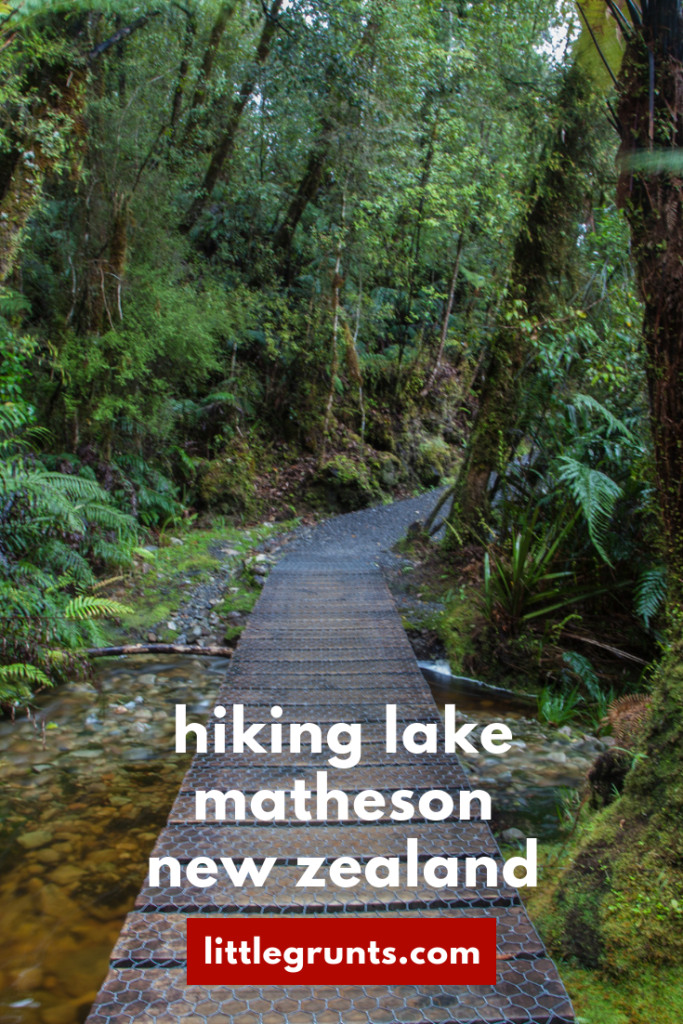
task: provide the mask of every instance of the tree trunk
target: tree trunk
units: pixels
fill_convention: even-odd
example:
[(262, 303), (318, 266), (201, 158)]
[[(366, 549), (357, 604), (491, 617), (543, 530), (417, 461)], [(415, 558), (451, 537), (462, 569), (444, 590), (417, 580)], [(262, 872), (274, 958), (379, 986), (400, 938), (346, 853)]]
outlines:
[[(273, 249), (282, 251), (286, 258), (299, 222), (308, 204), (314, 200), (321, 185), (326, 163), (334, 140), (335, 126), (339, 121), (343, 107), (348, 101), (348, 96), (339, 86), (336, 80), (337, 71), (333, 62), (325, 71), (329, 89), (321, 118), (320, 131), (308, 158), (306, 169), (282, 222), (273, 236)], [(357, 79), (361, 79), (364, 68), (372, 54), (380, 28), (380, 22), (372, 16), (364, 31), (355, 55), (357, 63)]]
[(273, 0), (261, 34), (254, 61), (248, 77), (243, 83), (238, 96), (233, 102), (226, 126), (217, 143), (200, 190), (180, 227), (181, 233), (188, 233), (200, 217), (219, 179), (224, 165), (233, 152), (240, 121), (243, 111), (252, 95), (256, 84), (258, 71), (268, 58), (277, 27), (276, 18), (284, 0)]
[(217, 53), (226, 28), (238, 5), (238, 0), (229, 0), (231, 1), (222, 5), (210, 33), (209, 40), (203, 58), (199, 76), (195, 88), (191, 105), (193, 109), (203, 104), (206, 97), (207, 84), (211, 76)]
[(440, 366), (446, 339), (448, 332), (448, 328), (454, 300), (454, 296), (457, 282), (464, 239), (464, 231), (461, 231), (458, 241), (456, 257), (451, 280), (448, 297), (440, 334), (440, 338), (436, 361), (434, 366), (420, 394), (423, 398), (431, 389)]
[(327, 121), (323, 121), (321, 133), (309, 156), (305, 173), (300, 182), (296, 193), (291, 202), (280, 226), (273, 237), (273, 248), (288, 252), (299, 222), (309, 202), (315, 199), (322, 180), (326, 161), (331, 145), (331, 137), (332, 125)]
[[(0, 196), (0, 285), (6, 280), (12, 271), (29, 220), (34, 211), (41, 194), (42, 185), (45, 175), (50, 173), (55, 163), (55, 158), (43, 149), (39, 136), (28, 139), (17, 140), (16, 148), (4, 158), (0, 174), (4, 179), (4, 187)], [(76, 116), (83, 107), (83, 91), (84, 71), (74, 71), (67, 66), (60, 65), (47, 69), (43, 78), (41, 92), (35, 101), (34, 107), (37, 123), (56, 111), (69, 116)]]
[(568, 69), (558, 100), (559, 114), (553, 140), (546, 148), (532, 188), (532, 199), (515, 246), (508, 295), (504, 308), (511, 316), (504, 318), (494, 337), (466, 456), (459, 473), (449, 520), (453, 530), (448, 534), (447, 545), (459, 544), (470, 530), (488, 516), (488, 484), (491, 476), (513, 453), (519, 442), (521, 422), (534, 374), (533, 354), (527, 332), (513, 326), (521, 311), (524, 317), (541, 321), (550, 313), (559, 282), (565, 277), (575, 248), (578, 226), (588, 190), (586, 172), (591, 164), (595, 146), (595, 100), (590, 81), (576, 62)]
[(170, 141), (174, 140), (181, 114), (182, 103), (187, 81), (187, 77), (189, 69), (189, 59), (196, 33), (196, 20), (193, 13), (188, 11), (183, 43), (183, 54), (179, 68), (178, 79), (174, 93), (171, 112), (170, 125)]
[(332, 411), (334, 395), (339, 366), (338, 349), (338, 335), (340, 308), (340, 288), (343, 283), (343, 278), (341, 274), (341, 262), (344, 245), (346, 205), (346, 191), (342, 196), (341, 223), (332, 283), (332, 359), (330, 371), (330, 382), (322, 433), (322, 442), (319, 460), (320, 467), (324, 462), (326, 451), (327, 437)]
[(212, 74), (218, 50), (227, 26), (238, 6), (238, 0), (232, 0), (222, 5), (211, 30), (190, 104), (188, 119), (181, 143), (183, 148), (190, 146), (199, 122), (201, 109), (206, 100), (208, 84)]
[(640, 153), (648, 163), (648, 150), (664, 151), (683, 147), (683, 69), (678, 58), (680, 46), (666, 47), (651, 40), (655, 78), (652, 90), (645, 87), (650, 75), (652, 50), (641, 39), (627, 51), (620, 78), (620, 99), (617, 112), (622, 138), (619, 155), (621, 172), (618, 184), (618, 201), (628, 219), (640, 293), (645, 307), (643, 330), (647, 359), (647, 375), (658, 490), (665, 536), (673, 579), (680, 578), (683, 567), (683, 222), (682, 212), (683, 186), (680, 167), (675, 173), (657, 172), (656, 157), (650, 173), (637, 171)]

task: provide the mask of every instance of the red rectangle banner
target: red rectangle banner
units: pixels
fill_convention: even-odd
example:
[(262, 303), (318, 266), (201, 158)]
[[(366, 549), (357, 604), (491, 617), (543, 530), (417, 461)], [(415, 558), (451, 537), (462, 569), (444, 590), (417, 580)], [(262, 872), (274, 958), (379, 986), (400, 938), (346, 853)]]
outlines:
[(496, 922), (494, 918), (262, 918), (217, 918), (190, 918), (187, 923), (187, 983), (220, 985), (363, 984), (428, 984), (469, 985), (496, 984)]

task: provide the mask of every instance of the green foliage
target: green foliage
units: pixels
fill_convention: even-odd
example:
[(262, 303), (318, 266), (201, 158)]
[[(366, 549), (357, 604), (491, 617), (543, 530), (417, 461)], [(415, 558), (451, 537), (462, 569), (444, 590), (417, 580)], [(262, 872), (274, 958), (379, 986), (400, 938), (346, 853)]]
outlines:
[(103, 615), (118, 615), (125, 607), (107, 599), (88, 596), (86, 591), (96, 583), (96, 569), (130, 564), (138, 536), (134, 520), (116, 508), (107, 492), (93, 478), (48, 470), (30, 445), (35, 412), (23, 398), (27, 362), (33, 348), (0, 319), (0, 398), (0, 439), (3, 445), (0, 466), (0, 625), (4, 639), (0, 668), (0, 700), (6, 703), (29, 700), (33, 689), (44, 687), (67, 672), (84, 646), (101, 642), (103, 635), (92, 620)]
[(565, 651), (562, 656), (565, 664), (569, 667), (573, 674), (577, 676), (592, 698), (596, 700), (602, 699), (603, 694), (600, 688), (599, 679), (589, 659), (579, 653), (571, 651)]
[[(36, 347), (32, 363), (39, 421), (52, 429), (51, 450), (86, 465), (107, 464), (122, 481), (116, 503), (156, 528), (179, 510), (128, 502), (130, 487), (142, 488), (124, 459), (139, 458), (180, 488), (166, 498), (203, 506), (202, 469), (241, 436), (284, 436), (307, 448), (319, 446), (326, 394), (333, 382), (333, 413), (344, 426), (359, 435), (367, 412), (389, 412), (397, 399), (411, 413), (434, 361), (458, 239), (466, 239), (445, 350), (455, 358), (479, 359), (486, 343), (489, 313), (506, 275), (507, 237), (525, 205), (534, 129), (545, 124), (545, 102), (557, 86), (557, 68), (538, 45), (559, 21), (554, 4), (513, 0), (506, 12), (514, 37), (491, 32), (491, 11), (476, 6), (469, 13), (401, 0), (391, 12), (354, 1), (288, 4), (258, 81), (259, 104), (246, 104), (229, 160), (191, 238), (176, 232), (226, 125), (225, 109), (249, 78), (263, 22), (259, 4), (235, 5), (215, 53), (206, 49), (222, 5), (212, 1), (190, 11), (173, 4), (160, 8), (122, 42), (92, 61), (71, 114), (58, 123), (63, 158), (46, 177), (24, 245), (20, 276)], [(15, 102), (28, 110), (32, 60), (56, 74), (55, 47), (79, 73), (94, 42), (91, 20), (63, 15), (82, 6), (38, 3), (21, 8), (16, 39), (0, 56), (11, 90), (0, 97), (9, 154)], [(356, 363), (332, 365), (331, 274), (342, 223), (343, 251), (339, 322), (351, 330)], [(97, 9), (97, 39), (106, 41), (120, 26), (140, 21), (138, 9), (115, 0)], [(443, 475), (454, 461), (436, 426), (431, 447), (410, 471)], [(321, 164), (284, 249), (277, 241), (317, 155)], [(20, 144), (28, 152), (46, 126), (25, 119)]]
[(582, 700), (577, 688), (568, 693), (554, 691), (546, 686), (537, 697), (539, 719), (557, 728), (561, 727), (571, 722), (576, 716)]
[(109, 599), (92, 597), (85, 595), (79, 595), (68, 602), (64, 610), (64, 615), (66, 619), (81, 621), (106, 616), (116, 616), (130, 612), (130, 608), (118, 602)]
[(52, 686), (52, 680), (42, 671), (34, 665), (20, 664), (0, 665), (0, 701), (4, 702), (30, 698), (33, 687), (43, 688)]
[(585, 517), (591, 539), (597, 551), (607, 564), (611, 564), (604, 547), (606, 535), (609, 528), (617, 499), (622, 496), (622, 489), (604, 473), (580, 462), (570, 456), (560, 456), (557, 462), (559, 468), (558, 481), (568, 486), (570, 492), (580, 506)]

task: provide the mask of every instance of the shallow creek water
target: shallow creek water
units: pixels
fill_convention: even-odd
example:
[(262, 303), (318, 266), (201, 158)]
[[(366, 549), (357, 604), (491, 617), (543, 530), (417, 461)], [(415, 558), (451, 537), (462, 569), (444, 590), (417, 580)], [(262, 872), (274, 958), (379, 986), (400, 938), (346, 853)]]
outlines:
[(227, 663), (224, 659), (173, 657), (164, 662), (152, 655), (100, 664), (91, 684), (72, 683), (43, 698), (34, 723), (21, 717), (15, 724), (0, 722), (0, 765), (2, 829), (0, 899), (0, 1021), (10, 1024), (77, 1024), (83, 1020), (107, 969), (108, 955), (144, 878), (146, 861), (169, 810), (191, 757), (173, 751), (174, 705), (183, 701), (197, 716), (207, 712)]
[(534, 716), (535, 702), (528, 700), (523, 701), (508, 692), (485, 687), (443, 674), (421, 662), (421, 666), (440, 710), (447, 703), (455, 703), (459, 720), (476, 721), (480, 726), (469, 738), (479, 737), (482, 728), (493, 722), (505, 722), (512, 732), (511, 749), (500, 757), (484, 753), (459, 756), (473, 787), (484, 789), (492, 795), (493, 831), (499, 833), (511, 827), (546, 841), (556, 837), (560, 824), (557, 810), (559, 789), (580, 787), (596, 755), (606, 749), (606, 745), (594, 736), (574, 730), (560, 731), (539, 722)]
[[(92, 683), (72, 683), (43, 698), (34, 720), (0, 721), (0, 859), (0, 1021), (10, 1024), (81, 1024), (105, 974), (109, 953), (144, 877), (147, 858), (164, 822), (191, 757), (173, 752), (174, 705), (183, 701), (196, 716), (207, 713), (226, 665), (225, 660), (173, 657), (163, 662), (153, 655), (99, 664)], [(514, 748), (502, 758), (483, 756), (463, 758), (473, 784), (491, 791), (497, 821), (501, 827), (519, 826), (527, 834), (549, 837), (556, 828), (556, 786), (577, 786), (600, 746), (597, 740), (546, 733), (527, 709), (427, 671), (437, 703), (456, 702), (459, 713), (483, 724), (504, 719), (514, 734)]]

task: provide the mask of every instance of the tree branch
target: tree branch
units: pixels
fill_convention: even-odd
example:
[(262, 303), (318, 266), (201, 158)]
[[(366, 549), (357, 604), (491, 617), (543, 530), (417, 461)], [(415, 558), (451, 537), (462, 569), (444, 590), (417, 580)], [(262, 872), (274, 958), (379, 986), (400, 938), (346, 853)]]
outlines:
[(113, 46), (129, 37), (133, 32), (140, 28), (145, 26), (151, 18), (159, 15), (161, 11), (156, 11), (142, 16), (129, 25), (121, 28), (112, 36), (102, 42), (88, 53), (87, 58), (89, 64), (98, 59), (103, 53)]

